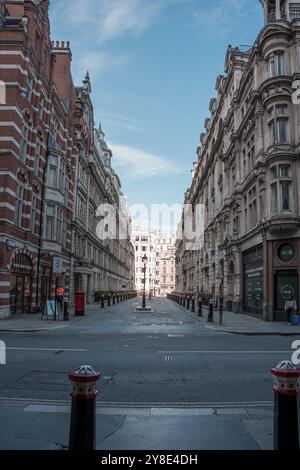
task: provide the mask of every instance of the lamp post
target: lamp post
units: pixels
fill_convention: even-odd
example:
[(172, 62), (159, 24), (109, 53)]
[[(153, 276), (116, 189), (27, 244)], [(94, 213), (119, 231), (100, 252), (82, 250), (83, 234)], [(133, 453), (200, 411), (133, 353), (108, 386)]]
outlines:
[(149, 278), (149, 300), (151, 300), (152, 294), (152, 276), (150, 273)]
[(146, 307), (146, 267), (148, 259), (146, 255), (146, 253), (142, 259), (143, 264), (144, 262), (144, 282), (143, 295), (143, 299), (142, 308), (145, 309)]

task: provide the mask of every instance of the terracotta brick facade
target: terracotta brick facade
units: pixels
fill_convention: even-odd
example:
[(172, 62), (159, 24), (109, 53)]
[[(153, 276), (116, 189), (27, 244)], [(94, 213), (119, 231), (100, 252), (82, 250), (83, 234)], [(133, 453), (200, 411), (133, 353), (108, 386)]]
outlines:
[[(54, 42), (50, 40), (48, 9), (48, 0), (32, 1), (3, 1), (0, 6), (0, 82), (5, 84), (5, 103), (0, 102), (0, 319), (14, 314), (41, 310), (46, 299), (54, 298), (55, 285), (61, 285), (72, 302), (74, 293), (76, 257), (74, 244), (78, 185), (77, 181), (79, 160), (83, 158), (88, 170), (88, 182), (91, 178), (88, 160), (94, 152), (93, 148), (95, 135), (92, 104), (90, 98), (90, 122), (84, 122), (85, 108), (80, 113), (80, 99), (85, 107), (82, 92), (91, 86), (84, 80), (83, 87), (75, 88), (70, 70), (72, 55), (69, 42)], [(132, 265), (133, 253), (127, 257), (128, 261), (120, 260), (106, 248), (107, 256), (115, 256), (117, 265), (113, 276), (119, 280), (114, 287), (119, 289), (132, 288)], [(98, 173), (104, 180), (102, 198), (107, 199), (105, 179), (109, 176), (100, 155)], [(62, 273), (56, 278), (52, 271), (53, 260), (56, 256), (62, 260)], [(89, 301), (93, 301), (93, 293), (97, 286), (87, 292), (87, 282), (78, 286), (89, 294)], [(86, 276), (94, 274), (94, 265), (85, 260)], [(87, 244), (88, 226), (81, 228), (83, 241)], [(103, 251), (104, 247), (99, 240), (94, 239), (94, 246)], [(125, 245), (129, 254), (132, 250), (130, 245)]]

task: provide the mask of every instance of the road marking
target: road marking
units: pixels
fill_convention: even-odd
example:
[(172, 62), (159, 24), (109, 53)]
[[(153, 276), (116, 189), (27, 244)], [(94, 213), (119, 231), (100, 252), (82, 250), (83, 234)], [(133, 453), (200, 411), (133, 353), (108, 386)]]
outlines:
[(8, 347), (7, 350), (20, 351), (36, 351), (55, 352), (59, 351), (68, 352), (86, 352), (89, 350), (85, 349), (70, 349), (52, 348), (22, 348)]
[(158, 354), (167, 354), (165, 353), (172, 354), (289, 354), (293, 351), (240, 351), (203, 351), (197, 350), (199, 351), (157, 351)]
[(169, 354), (165, 356), (165, 361), (169, 361), (169, 362), (173, 360), (173, 359), (172, 355), (169, 355)]
[(171, 338), (180, 338), (185, 337), (185, 334), (168, 334), (167, 336)]

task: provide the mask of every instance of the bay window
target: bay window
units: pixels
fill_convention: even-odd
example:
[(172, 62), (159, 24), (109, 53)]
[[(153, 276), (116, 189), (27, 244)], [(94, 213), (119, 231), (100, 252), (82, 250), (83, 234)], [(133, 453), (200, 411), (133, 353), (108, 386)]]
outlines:
[(269, 127), (270, 131), (271, 143), (286, 143), (288, 140), (288, 109), (287, 105), (277, 105), (269, 109), (268, 112), (269, 117), (268, 122)]
[(54, 240), (55, 238), (55, 205), (46, 204), (45, 219), (45, 238), (49, 240)]
[(269, 62), (268, 60), (269, 66), (269, 76), (272, 77), (279, 76), (284, 74), (284, 54), (281, 50), (277, 52), (273, 53), (269, 56)]
[(67, 226), (68, 228), (67, 222), (65, 219), (63, 208), (59, 206), (52, 204), (46, 204), (45, 219), (45, 238), (49, 240), (55, 241), (62, 244), (65, 248), (67, 241)]
[(271, 209), (272, 215), (277, 214), (284, 211), (291, 211), (292, 209), (291, 197), (292, 183), (291, 170), (291, 166), (286, 164), (287, 165), (280, 165), (272, 167), (271, 172)]
[(68, 191), (68, 186), (66, 183), (66, 162), (62, 156), (58, 156), (50, 155), (49, 159), (48, 172), (48, 186), (54, 189), (59, 190), (63, 195)]

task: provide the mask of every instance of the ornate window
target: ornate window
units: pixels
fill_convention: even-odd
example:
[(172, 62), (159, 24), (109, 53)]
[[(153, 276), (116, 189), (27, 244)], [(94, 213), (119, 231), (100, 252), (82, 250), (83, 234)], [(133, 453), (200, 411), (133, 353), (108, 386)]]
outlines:
[(269, 76), (272, 77), (279, 76), (284, 74), (284, 52), (282, 51), (277, 51), (279, 52), (272, 53), (269, 57), (268, 61), (269, 67)]
[(288, 105), (280, 104), (269, 108), (268, 113), (269, 116), (268, 123), (270, 131), (271, 143), (286, 143), (288, 140)]
[(272, 215), (285, 211), (292, 211), (291, 196), (292, 181), (291, 172), (291, 166), (288, 164), (283, 164), (281, 165), (273, 166), (271, 169), (271, 211)]

